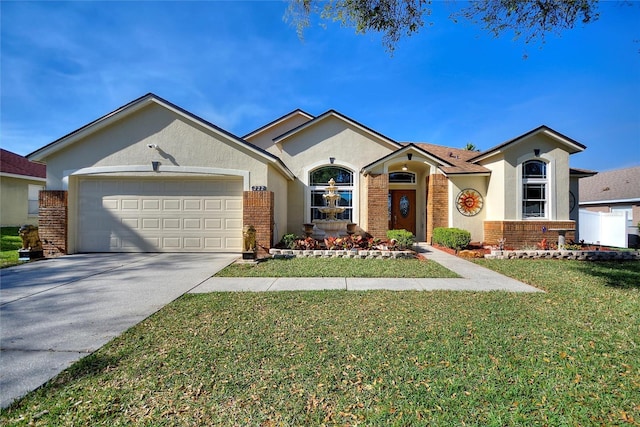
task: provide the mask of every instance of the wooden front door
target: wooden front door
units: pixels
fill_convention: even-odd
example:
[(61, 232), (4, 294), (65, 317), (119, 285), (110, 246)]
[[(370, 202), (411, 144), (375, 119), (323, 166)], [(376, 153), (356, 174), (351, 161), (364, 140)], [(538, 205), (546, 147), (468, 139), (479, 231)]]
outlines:
[(415, 204), (416, 198), (416, 194), (415, 190), (390, 190), (390, 199), (391, 207), (390, 212), (391, 214), (389, 228), (392, 229), (404, 229), (411, 232), (415, 235), (416, 231), (416, 208)]

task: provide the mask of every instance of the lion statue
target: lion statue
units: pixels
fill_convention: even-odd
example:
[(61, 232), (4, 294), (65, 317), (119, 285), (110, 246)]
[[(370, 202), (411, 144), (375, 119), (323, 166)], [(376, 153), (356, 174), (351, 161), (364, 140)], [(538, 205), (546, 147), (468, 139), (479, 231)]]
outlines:
[(256, 230), (253, 226), (249, 225), (243, 227), (243, 252), (248, 252), (256, 250)]
[(19, 230), (19, 235), (22, 240), (22, 250), (39, 251), (43, 250), (42, 244), (39, 237), (38, 231), (38, 227), (31, 225), (23, 225)]

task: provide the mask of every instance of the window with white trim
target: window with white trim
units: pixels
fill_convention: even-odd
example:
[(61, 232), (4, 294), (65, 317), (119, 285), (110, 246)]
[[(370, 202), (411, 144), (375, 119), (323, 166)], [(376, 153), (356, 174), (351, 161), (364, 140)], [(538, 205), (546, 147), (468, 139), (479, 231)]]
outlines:
[(346, 208), (344, 212), (336, 215), (337, 219), (353, 220), (353, 203), (354, 181), (353, 172), (346, 168), (338, 166), (324, 166), (314, 170), (309, 173), (310, 208), (310, 220), (321, 219), (325, 219), (325, 215), (318, 209), (327, 205), (322, 195), (327, 193), (328, 181), (333, 178), (338, 189), (335, 191), (341, 196), (336, 203), (337, 206)]
[(416, 184), (416, 178), (415, 173), (411, 172), (390, 172), (389, 175), (389, 183)]
[(28, 187), (28, 216), (37, 216), (39, 213), (39, 191), (44, 190), (44, 186), (37, 185), (33, 185), (29, 184)]
[(548, 186), (547, 165), (544, 161), (538, 160), (530, 160), (522, 164), (522, 214), (523, 218), (546, 218), (548, 213)]

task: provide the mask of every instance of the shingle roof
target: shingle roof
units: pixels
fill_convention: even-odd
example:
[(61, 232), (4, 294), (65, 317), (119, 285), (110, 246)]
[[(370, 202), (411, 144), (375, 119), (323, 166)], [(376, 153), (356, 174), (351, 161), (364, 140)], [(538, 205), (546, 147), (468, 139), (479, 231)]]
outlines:
[(580, 202), (612, 201), (617, 200), (640, 200), (640, 166), (614, 170), (605, 172), (601, 172), (596, 175), (581, 179), (579, 187)]
[(17, 175), (22, 175), (27, 177), (46, 178), (46, 165), (35, 163), (30, 161), (24, 157), (4, 149), (0, 149), (0, 172), (3, 173)]
[(438, 158), (442, 159), (446, 162), (455, 165), (452, 167), (442, 167), (440, 168), (444, 173), (449, 174), (479, 173), (489, 173), (490, 170), (480, 165), (468, 162), (468, 160), (478, 155), (478, 152), (469, 150), (453, 148), (427, 143), (413, 143), (417, 146)]

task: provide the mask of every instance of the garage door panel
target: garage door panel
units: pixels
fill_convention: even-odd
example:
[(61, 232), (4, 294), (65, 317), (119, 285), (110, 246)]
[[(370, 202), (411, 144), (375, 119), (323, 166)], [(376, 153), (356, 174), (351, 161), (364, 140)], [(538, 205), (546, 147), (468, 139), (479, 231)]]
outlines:
[(225, 210), (230, 211), (230, 210), (241, 211), (242, 209), (242, 200), (226, 199), (225, 202)]
[(225, 219), (224, 223), (224, 227), (228, 230), (242, 230), (242, 220), (240, 219)]
[(191, 200), (187, 199), (182, 203), (184, 203), (183, 208), (186, 211), (198, 211), (202, 210), (202, 201), (198, 199)]
[(178, 199), (164, 199), (163, 202), (163, 210), (166, 211), (180, 211), (181, 209), (181, 201)]
[(242, 247), (242, 180), (221, 178), (193, 180), (167, 179), (124, 179), (84, 178), (79, 182), (78, 225), (78, 250), (82, 252), (96, 252), (211, 251), (239, 251)]
[(139, 208), (139, 200), (137, 199), (123, 199), (121, 200), (122, 210), (132, 210), (137, 211)]
[(153, 199), (143, 199), (142, 202), (142, 210), (145, 211), (159, 211), (160, 209), (161, 203), (160, 205), (160, 200), (156, 198), (151, 198)]

